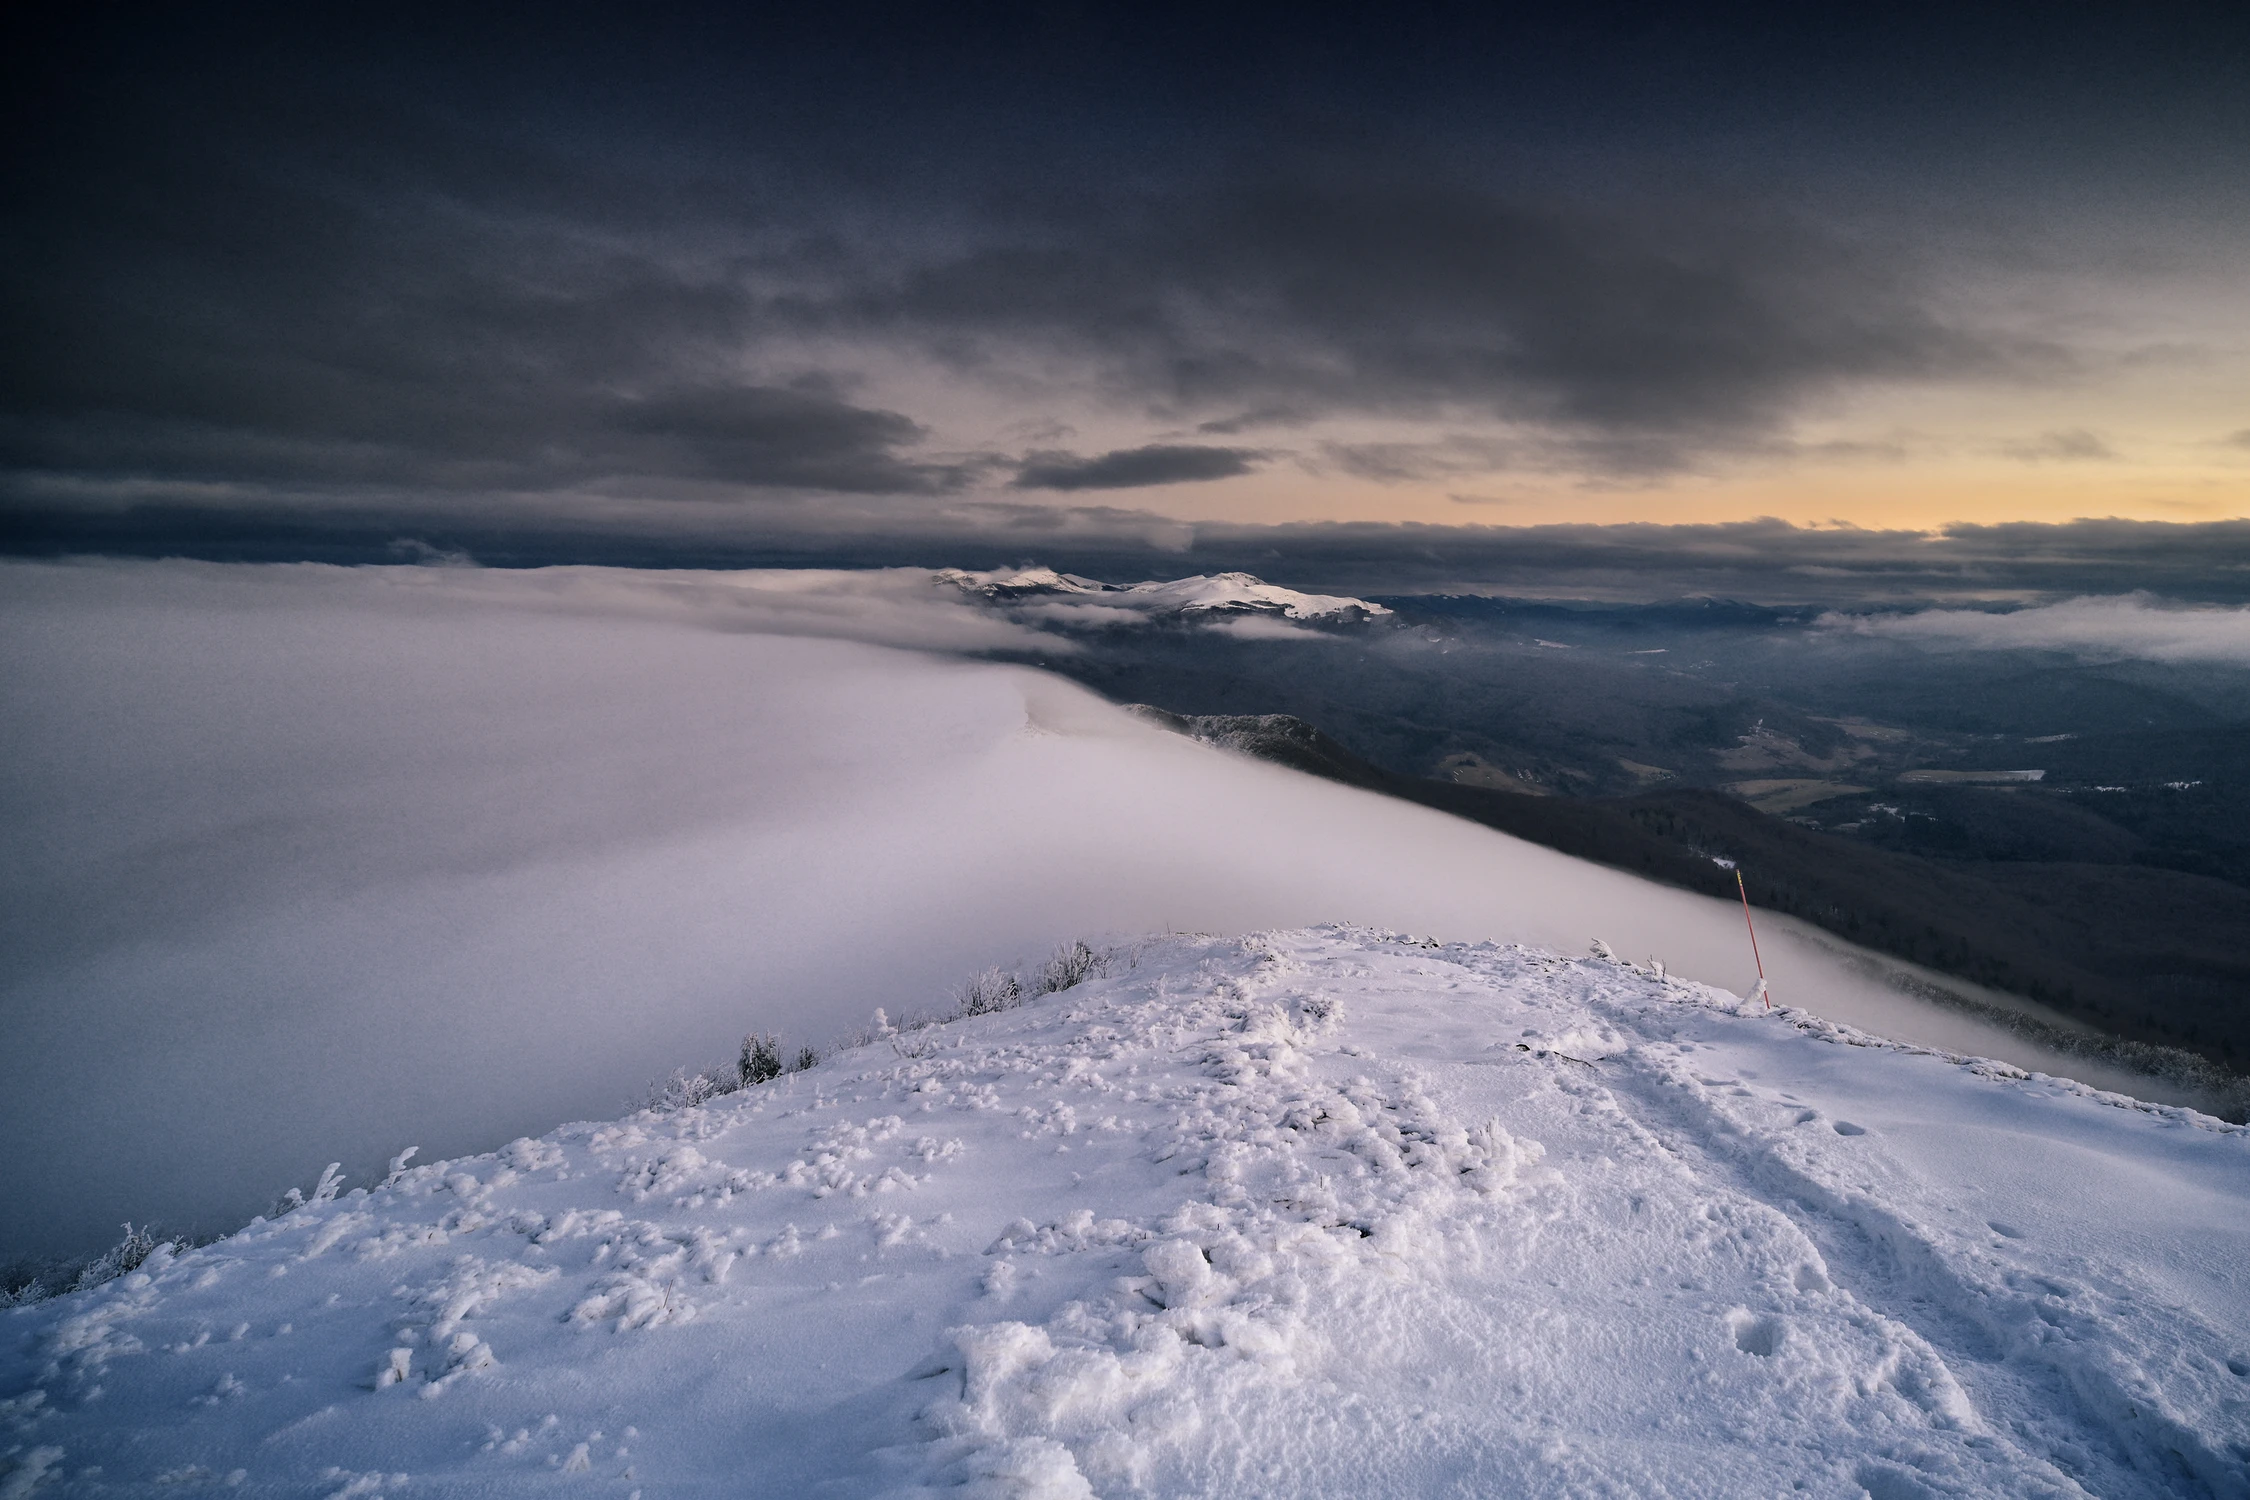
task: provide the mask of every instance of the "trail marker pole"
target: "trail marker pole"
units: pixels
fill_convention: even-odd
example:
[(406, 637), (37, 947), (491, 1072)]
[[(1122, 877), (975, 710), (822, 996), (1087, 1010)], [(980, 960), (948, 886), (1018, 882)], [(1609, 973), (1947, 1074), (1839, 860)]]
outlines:
[(1745, 885), (1741, 871), (1738, 866), (1735, 871), (1745, 914), (1745, 919), (1753, 949), (1753, 954), (1759, 977), (1759, 993), (1769, 1011), (1772, 1007), (1757, 942)]

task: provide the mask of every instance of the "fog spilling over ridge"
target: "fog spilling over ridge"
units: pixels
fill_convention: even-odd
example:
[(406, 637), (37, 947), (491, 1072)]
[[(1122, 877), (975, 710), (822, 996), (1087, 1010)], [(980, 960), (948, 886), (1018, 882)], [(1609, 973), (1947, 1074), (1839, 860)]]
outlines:
[[(1754, 977), (1739, 909), (1598, 868), (1426, 811), (1227, 755), (1152, 728), (1052, 674), (945, 654), (1070, 646), (925, 571), (735, 575), (450, 568), (14, 563), (0, 570), (0, 655), (8, 704), (0, 817), (12, 851), (0, 874), (7, 1046), (0, 1070), (7, 1134), (0, 1250), (67, 1254), (96, 1246), (126, 1217), (206, 1232), (229, 1227), (336, 1158), (361, 1176), (408, 1144), (450, 1154), (617, 1109), (672, 1066), (724, 1056), (753, 1027), (819, 1043), (912, 993), (938, 1006), (962, 975), (1086, 934), (1266, 928), (1338, 920), (1583, 951), (1590, 941), (1742, 993)], [(2007, 1055), (2008, 1038), (1914, 1010), (1776, 920), (1765, 958), (1777, 994), (1797, 1005), (1963, 1049)], [(1303, 611), (1379, 607), (1270, 590), (1232, 613), (1303, 630)], [(1138, 612), (1149, 594), (1121, 588), (1073, 596)], [(1246, 585), (1201, 579), (1190, 604)]]

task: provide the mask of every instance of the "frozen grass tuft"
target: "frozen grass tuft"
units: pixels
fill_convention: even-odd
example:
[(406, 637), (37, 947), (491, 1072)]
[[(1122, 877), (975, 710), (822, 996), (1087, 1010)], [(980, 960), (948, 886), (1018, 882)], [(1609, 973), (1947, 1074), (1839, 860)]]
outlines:
[(1088, 979), (1109, 972), (1110, 950), (1096, 950), (1080, 939), (1061, 946), (1043, 965), (1036, 988), (1039, 994), (1054, 993), (1069, 989)]
[(90, 1290), (134, 1272), (154, 1257), (176, 1254), (192, 1243), (184, 1237), (163, 1235), (147, 1224), (137, 1226), (127, 1222), (119, 1242), (91, 1260), (21, 1261), (0, 1268), (0, 1310), (31, 1305), (57, 1294)]
[(957, 1016), (975, 1016), (1006, 1011), (1022, 1003), (1024, 998), (1023, 987), (1015, 974), (994, 966), (964, 981), (956, 992), (956, 1006), (953, 1014)]
[(117, 1245), (81, 1268), (71, 1287), (74, 1291), (87, 1290), (135, 1271), (160, 1250), (169, 1252), (173, 1247), (168, 1241), (160, 1241), (147, 1225), (136, 1227), (129, 1222), (123, 1226), (124, 1235)]
[(642, 1107), (668, 1112), (698, 1106), (718, 1097), (738, 1091), (744, 1085), (734, 1069), (720, 1067), (692, 1070), (680, 1069), (652, 1086), (641, 1101)]
[(964, 980), (950, 995), (951, 1004), (940, 1011), (902, 1016), (895, 1024), (883, 1009), (876, 1009), (871, 1022), (839, 1036), (825, 1049), (803, 1044), (791, 1057), (776, 1034), (746, 1034), (734, 1065), (677, 1071), (650, 1087), (638, 1102), (640, 1107), (668, 1112), (691, 1107), (817, 1065), (824, 1056), (886, 1041), (898, 1047), (900, 1036), (957, 1020), (1008, 1011), (1039, 997), (1068, 990), (1090, 979), (1138, 967), (1140, 946), (1096, 946), (1080, 938), (1059, 946), (1028, 981), (1015, 970), (994, 966)]

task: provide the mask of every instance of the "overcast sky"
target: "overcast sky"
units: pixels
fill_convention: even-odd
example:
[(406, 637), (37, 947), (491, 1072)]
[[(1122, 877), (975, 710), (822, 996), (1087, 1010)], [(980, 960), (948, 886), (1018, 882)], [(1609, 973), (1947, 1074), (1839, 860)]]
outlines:
[[(1543, 558), (1588, 557), (1587, 588), (1710, 587), (1709, 564), (1774, 580), (1960, 572), (1910, 541), (1937, 526), (2000, 595), (2091, 567), (2103, 583), (2226, 597), (2250, 553), (2250, 497), (2250, 20), (2157, 9), (1981, 18), (1971, 8), (1536, 14), (1431, 7), (1328, 24), (1281, 11), (1079, 7), (871, 9), (665, 6), (664, 17), (550, 6), (312, 13), (105, 8), (11, 35), (0, 313), (0, 547), (373, 558), (461, 550), (488, 561), (1109, 561), (1124, 572), (1230, 563), (1314, 583), (1373, 577), (1494, 588)], [(2157, 524), (2048, 532), (2079, 516)], [(1867, 534), (1743, 524), (1851, 522)]]

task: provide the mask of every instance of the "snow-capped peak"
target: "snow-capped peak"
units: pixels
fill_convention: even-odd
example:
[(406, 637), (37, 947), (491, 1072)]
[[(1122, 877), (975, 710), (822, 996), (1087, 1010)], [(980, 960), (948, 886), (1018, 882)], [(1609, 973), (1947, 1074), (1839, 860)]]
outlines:
[(1136, 615), (1146, 619), (1264, 615), (1295, 621), (1351, 622), (1390, 615), (1388, 607), (1355, 597), (1312, 594), (1270, 584), (1246, 572), (1230, 572), (1116, 586), (1043, 566), (985, 572), (951, 569), (936, 571), (934, 579), (997, 603), (1042, 605), (1041, 615), (1061, 624), (1076, 618), (1087, 623), (1115, 624), (1128, 622)]
[(964, 591), (995, 599), (1010, 599), (1045, 593), (1062, 594), (1086, 594), (1112, 591), (1113, 586), (1099, 581), (1041, 566), (1023, 568), (979, 571), (959, 569), (938, 569), (933, 576), (937, 581), (952, 584)]
[(1386, 607), (1354, 597), (1310, 594), (1266, 583), (1249, 573), (1230, 572), (1213, 575), (1196, 575), (1176, 580), (1142, 582), (1120, 592), (1158, 611), (1186, 614), (1213, 612), (1273, 613), (1295, 620), (1369, 618), (1390, 614)]

